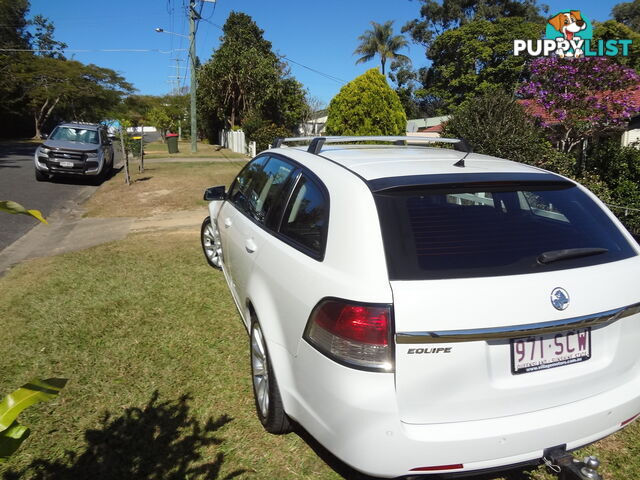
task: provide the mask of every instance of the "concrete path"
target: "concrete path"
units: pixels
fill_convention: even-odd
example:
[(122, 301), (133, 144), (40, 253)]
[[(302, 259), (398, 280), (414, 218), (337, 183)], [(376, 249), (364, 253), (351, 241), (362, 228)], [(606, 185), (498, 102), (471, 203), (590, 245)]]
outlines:
[(14, 265), (28, 259), (51, 256), (84, 249), (105, 243), (124, 239), (129, 233), (162, 230), (188, 229), (198, 233), (202, 222), (208, 213), (205, 206), (196, 210), (174, 212), (161, 214), (155, 216), (142, 218), (82, 218), (82, 209), (59, 211), (50, 216), (48, 225), (41, 224), (32, 229), (28, 233), (0, 252), (0, 277)]

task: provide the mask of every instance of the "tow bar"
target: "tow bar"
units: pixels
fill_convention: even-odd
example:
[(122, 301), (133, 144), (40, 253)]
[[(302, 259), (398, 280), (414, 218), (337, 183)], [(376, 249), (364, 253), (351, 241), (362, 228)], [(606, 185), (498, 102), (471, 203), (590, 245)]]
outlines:
[(545, 450), (543, 458), (544, 463), (553, 471), (557, 474), (560, 480), (603, 480), (603, 477), (597, 472), (600, 462), (596, 456), (590, 456), (586, 457), (581, 461), (575, 458), (571, 453), (567, 452), (564, 446), (560, 446)]

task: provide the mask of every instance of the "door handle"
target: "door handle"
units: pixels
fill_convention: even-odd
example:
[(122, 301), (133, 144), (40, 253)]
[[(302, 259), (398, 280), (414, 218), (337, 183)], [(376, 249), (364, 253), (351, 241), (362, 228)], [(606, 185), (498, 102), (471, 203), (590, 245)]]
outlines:
[(253, 253), (257, 250), (257, 246), (253, 239), (249, 238), (250, 239), (247, 239), (245, 243), (245, 247), (248, 253)]
[(228, 228), (232, 226), (232, 220), (229, 218), (225, 218), (224, 223), (225, 228)]

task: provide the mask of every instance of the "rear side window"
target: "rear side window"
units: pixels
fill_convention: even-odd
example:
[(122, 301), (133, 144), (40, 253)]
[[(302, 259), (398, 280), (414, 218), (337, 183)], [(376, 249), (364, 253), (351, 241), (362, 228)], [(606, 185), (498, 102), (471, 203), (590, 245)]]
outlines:
[(328, 219), (328, 201), (320, 188), (312, 181), (303, 175), (298, 182), (283, 216), (280, 233), (315, 256), (321, 256), (324, 252)]
[[(634, 250), (605, 213), (585, 194), (571, 183), (557, 183), (525, 185), (511, 185), (504, 183), (481, 188), (476, 185), (437, 186), (375, 194), (381, 223), (390, 278), (396, 280), (477, 277), (521, 274), (587, 266), (618, 260), (635, 255)], [(586, 255), (566, 256), (549, 261), (542, 253), (589, 248), (590, 253)]]

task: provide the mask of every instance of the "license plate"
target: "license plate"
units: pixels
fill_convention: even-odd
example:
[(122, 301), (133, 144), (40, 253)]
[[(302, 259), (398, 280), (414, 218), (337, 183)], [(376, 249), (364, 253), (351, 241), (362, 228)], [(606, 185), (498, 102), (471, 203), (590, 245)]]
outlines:
[(65, 167), (72, 168), (74, 165), (74, 163), (72, 162), (65, 161), (61, 161), (59, 162), (60, 166)]
[(582, 328), (563, 332), (546, 335), (540, 335), (511, 339), (511, 370), (513, 374), (529, 373), (568, 365), (583, 362), (591, 358), (591, 328)]

